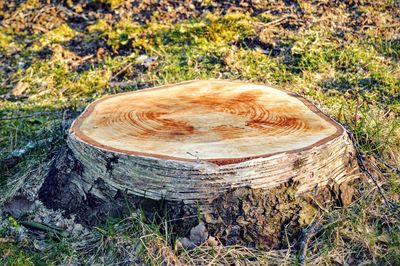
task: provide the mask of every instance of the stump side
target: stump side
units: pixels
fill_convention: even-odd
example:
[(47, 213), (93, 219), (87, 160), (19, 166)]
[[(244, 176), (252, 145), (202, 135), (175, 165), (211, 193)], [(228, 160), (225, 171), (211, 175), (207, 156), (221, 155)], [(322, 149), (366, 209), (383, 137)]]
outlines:
[[(343, 127), (322, 113), (313, 105), (297, 95), (270, 87), (239, 82), (211, 80), (213, 81), (195, 81), (149, 89), (109, 97), (93, 103), (87, 109), (72, 125), (67, 142), (76, 157), (85, 167), (85, 174), (88, 179), (100, 179), (109, 186), (130, 194), (155, 200), (161, 199), (205, 206), (209, 205), (215, 199), (222, 196), (230, 189), (248, 187), (252, 189), (271, 189), (292, 180), (299, 183), (297, 193), (313, 190), (330, 182), (342, 182), (354, 168), (353, 163), (355, 152)], [(106, 142), (122, 145), (126, 142), (127, 150), (120, 150), (91, 141), (89, 136), (104, 137)], [(199, 147), (199, 153), (196, 159), (185, 157), (174, 157), (177, 152), (192, 153), (191, 147)], [(220, 129), (223, 121), (227, 131), (236, 132), (231, 136), (217, 135), (219, 141), (215, 141), (215, 128)], [(144, 154), (131, 150), (133, 143), (143, 148), (141, 144), (150, 142), (149, 153)], [(193, 134), (180, 134), (182, 129), (174, 127), (177, 122), (193, 127)], [(229, 149), (234, 150), (233, 156), (237, 156), (237, 152), (243, 152), (243, 156), (223, 158)], [(172, 152), (171, 157), (162, 153), (153, 154), (163, 148)], [(154, 136), (142, 135), (144, 129), (152, 130)], [(131, 112), (144, 120), (136, 121)], [(122, 105), (121, 109), (112, 112), (118, 105)], [(275, 152), (278, 146), (286, 149)], [(208, 151), (212, 156), (203, 158)], [(214, 155), (221, 151), (220, 158)]]
[[(329, 125), (330, 131), (310, 146), (306, 141), (304, 147), (269, 153), (269, 144), (259, 142), (249, 143), (260, 151), (267, 150), (261, 155), (224, 158), (214, 156), (219, 146), (209, 146), (214, 150), (212, 157), (191, 159), (171, 156), (155, 156), (109, 149), (86, 141), (72, 129), (67, 138), (67, 146), (62, 149), (55, 159), (39, 193), (39, 197), (47, 207), (63, 209), (68, 214), (75, 214), (78, 219), (87, 224), (95, 224), (104, 220), (109, 216), (124, 216), (129, 209), (142, 209), (150, 220), (162, 217), (173, 222), (174, 230), (180, 236), (186, 235), (193, 226), (197, 225), (200, 219), (204, 221), (210, 232), (225, 244), (241, 244), (271, 248), (278, 248), (286, 243), (284, 230), (292, 240), (296, 238), (303, 227), (310, 223), (311, 219), (321, 205), (344, 205), (352, 200), (352, 189), (347, 187), (358, 175), (358, 167), (355, 150), (346, 132), (342, 126), (321, 113), (318, 109), (302, 98), (284, 92), (285, 95), (301, 105), (320, 119)], [(184, 142), (191, 140), (179, 135), (173, 139), (171, 147), (177, 144), (182, 137)], [(305, 135), (299, 133), (293, 141), (301, 143)], [(299, 127), (299, 132), (311, 134), (305, 127)], [(246, 85), (244, 90), (253, 90), (255, 85)], [(281, 131), (272, 138), (277, 139), (286, 131)], [(162, 87), (145, 91), (163, 91)], [(230, 120), (233, 127), (239, 120)], [(231, 83), (243, 89), (241, 83)], [(267, 119), (264, 124), (274, 124)], [(158, 118), (165, 122), (168, 117)], [(71, 129), (80, 125), (75, 122)], [(279, 132), (266, 130), (262, 133)], [(140, 95), (139, 91), (131, 95)], [(213, 81), (213, 85), (221, 83)], [(211, 124), (215, 125), (214, 117)]]
[(330, 182), (340, 183), (352, 177), (351, 173), (357, 168), (355, 161), (355, 151), (347, 135), (344, 132), (341, 136), (315, 148), (297, 153), (282, 153), (269, 157), (250, 160), (234, 164), (218, 165), (203, 161), (191, 162), (186, 162), (136, 156), (111, 152), (88, 145), (70, 136), (68, 140), (68, 144), (75, 156), (85, 167), (85, 174), (88, 179), (101, 179), (109, 186), (127, 193), (155, 200), (164, 199), (174, 201), (182, 201), (188, 204), (208, 205), (213, 200), (223, 195), (230, 189), (234, 188), (247, 187), (255, 189), (271, 189), (289, 181), (299, 182), (298, 193), (312, 190), (318, 187), (324, 186)]
[(166, 220), (171, 221), (174, 233), (178, 236), (186, 236), (192, 228), (198, 224), (200, 220), (205, 223), (209, 232), (227, 245), (240, 244), (250, 247), (273, 248), (284, 248), (287, 242), (286, 235), (293, 244), (298, 238), (302, 229), (309, 224), (322, 205), (328, 209), (334, 206), (344, 206), (350, 203), (353, 197), (352, 188), (356, 180), (346, 180), (339, 184), (333, 181), (310, 192), (298, 193), (299, 183), (291, 180), (269, 190), (246, 187), (228, 189), (224, 195), (213, 200), (207, 207), (196, 204), (186, 204), (182, 201), (173, 201), (164, 199), (154, 200), (146, 197), (128, 194), (126, 190), (119, 189), (112, 186), (99, 177), (93, 178), (85, 174), (86, 168), (68, 147), (63, 147), (57, 155), (39, 192), (39, 199), (49, 208), (64, 210), (67, 215), (75, 215), (77, 221), (87, 225), (95, 225), (106, 221), (108, 217), (124, 217), (134, 210), (141, 210), (151, 222)]

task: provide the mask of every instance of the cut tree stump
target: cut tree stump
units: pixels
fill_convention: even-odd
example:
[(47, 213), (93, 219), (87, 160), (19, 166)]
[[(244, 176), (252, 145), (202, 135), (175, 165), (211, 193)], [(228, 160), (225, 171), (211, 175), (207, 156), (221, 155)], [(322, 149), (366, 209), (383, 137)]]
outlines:
[(352, 195), (352, 189), (348, 186), (357, 175), (355, 151), (344, 128), (302, 97), (290, 92), (268, 86), (232, 81), (206, 80), (186, 82), (109, 96), (94, 102), (72, 123), (67, 140), (68, 148), (59, 155), (40, 192), (42, 200), (51, 207), (62, 208), (83, 218), (95, 208), (97, 217), (106, 210), (114, 211), (128, 201), (151, 213), (163, 203), (163, 210), (178, 224), (177, 230), (184, 233), (197, 223), (199, 213), (211, 232), (226, 244), (243, 243), (268, 247), (275, 247), (281, 245), (283, 228), (288, 225), (293, 226), (288, 235), (296, 236), (301, 227), (309, 223), (321, 202), (333, 201), (347, 204)]

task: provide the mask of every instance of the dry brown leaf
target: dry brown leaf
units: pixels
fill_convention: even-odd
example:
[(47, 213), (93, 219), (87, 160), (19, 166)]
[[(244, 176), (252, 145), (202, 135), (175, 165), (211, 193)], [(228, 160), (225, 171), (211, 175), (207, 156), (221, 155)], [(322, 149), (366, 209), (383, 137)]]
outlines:
[(19, 96), (23, 94), (26, 90), (28, 88), (27, 84), (21, 81), (19, 81), (14, 87), (11, 91), (11, 94), (14, 96)]

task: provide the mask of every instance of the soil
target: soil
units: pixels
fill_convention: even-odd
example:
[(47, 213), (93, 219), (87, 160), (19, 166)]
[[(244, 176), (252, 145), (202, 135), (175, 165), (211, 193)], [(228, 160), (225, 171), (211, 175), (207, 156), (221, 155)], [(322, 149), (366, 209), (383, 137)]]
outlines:
[[(334, 32), (336, 37), (347, 41), (352, 38), (363, 36), (369, 29), (383, 29), (376, 33), (384, 35), (390, 40), (397, 34), (396, 27), (386, 27), (390, 25), (396, 25), (400, 13), (400, 9), (393, 5), (392, 10), (384, 14), (368, 11), (383, 5), (377, 1), (358, 0), (340, 1), (322, 1), (316, 4), (305, 1), (259, 1), (253, 0), (239, 1), (235, 0), (219, 1), (198, 1), (188, 0), (180, 1), (168, 0), (156, 1), (148, 0), (142, 1), (136, 0), (128, 1), (115, 5), (109, 4), (114, 1), (101, 0), (97, 1), (81, 0), (77, 1), (65, 1), (61, 3), (57, 1), (38, 1), (34, 6), (22, 1), (5, 1), (0, 7), (0, 25), (8, 31), (14, 32), (16, 36), (15, 41), (24, 45), (22, 42), (27, 35), (38, 35), (43, 34), (65, 23), (78, 32), (86, 33), (86, 27), (95, 23), (99, 20), (103, 20), (112, 26), (124, 19), (132, 19), (138, 23), (143, 24), (154, 22), (161, 23), (174, 23), (187, 19), (195, 19), (208, 13), (219, 15), (224, 15), (230, 13), (240, 13), (255, 16), (263, 14), (270, 25), (267, 32), (260, 29), (258, 36), (246, 39), (234, 45), (250, 47), (260, 47), (273, 55), (288, 54), (288, 60), (296, 60), (290, 54), (290, 46), (281, 40), (291, 32), (302, 32), (316, 26), (324, 28), (330, 32)], [(93, 56), (92, 64), (102, 58), (96, 58), (96, 54), (101, 48), (105, 54), (118, 55), (129, 55), (132, 51), (130, 46), (121, 46), (118, 50), (114, 50), (106, 44), (103, 38), (97, 38), (87, 43), (79, 35), (78, 37), (64, 44), (64, 48), (81, 56)], [(13, 54), (0, 57), (0, 62), (7, 65)], [(41, 51), (41, 57), (52, 51)], [(20, 52), (16, 48), (15, 53)], [(285, 20), (280, 21), (283, 16)], [(273, 19), (278, 16), (278, 20)]]
[[(73, 67), (68, 70), (84, 70), (101, 63), (106, 56), (130, 55), (134, 48), (130, 45), (122, 45), (117, 49), (110, 47), (106, 37), (88, 33), (87, 27), (102, 19), (112, 26), (126, 18), (134, 19), (138, 24), (157, 23), (175, 23), (188, 18), (195, 19), (210, 13), (222, 15), (233, 12), (246, 13), (252, 16), (262, 16), (268, 25), (252, 36), (228, 44), (234, 46), (261, 49), (273, 57), (283, 56), (289, 70), (302, 72), (296, 65), (301, 55), (292, 50), (290, 34), (302, 36), (308, 30), (318, 27), (317, 34), (325, 31), (333, 34), (330, 38), (341, 43), (342, 47), (350, 46), (353, 40), (373, 35), (392, 42), (397, 46), (400, 42), (398, 22), (400, 17), (399, 0), (383, 9), (383, 1), (354, 0), (340, 1), (283, 1), (229, 0), (225, 1), (169, 0), (132, 0), (113, 6), (109, 0), (91, 0), (57, 1), (53, 0), (29, 1), (0, 1), (0, 38), (4, 31), (12, 36), (7, 54), (0, 50), (0, 101), (20, 101), (26, 99), (27, 95), (11, 97), (9, 93), (21, 79), (31, 74), (25, 72), (36, 59), (59, 57), (60, 61), (69, 59)], [(354, 196), (354, 184), (331, 185), (320, 189), (311, 195), (293, 196), (297, 184), (290, 182), (271, 191), (265, 192), (243, 188), (231, 191), (213, 203), (213, 207), (222, 209), (220, 215), (210, 213), (200, 216), (197, 207), (175, 202), (155, 201), (127, 195), (122, 191), (109, 191), (99, 179), (93, 183), (88, 182), (86, 187), (79, 186), (84, 169), (66, 146), (60, 147), (40, 190), (39, 197), (47, 207), (64, 210), (67, 215), (76, 216), (77, 220), (87, 225), (93, 225), (104, 221), (109, 217), (123, 216), (132, 210), (143, 209), (149, 221), (157, 221), (168, 215), (178, 236), (185, 236), (202, 218), (211, 234), (218, 237), (224, 244), (245, 243), (250, 246), (275, 247), (284, 247), (300, 236), (300, 231), (309, 224), (322, 207), (327, 211), (336, 206), (348, 205), (358, 195)], [(370, 264), (372, 253), (379, 249), (384, 259), (390, 250), (397, 250), (386, 242), (377, 248), (371, 248), (363, 238), (376, 237), (376, 232), (381, 232), (397, 237), (391, 228), (382, 230), (382, 224), (388, 227), (387, 211), (383, 211), (377, 200), (371, 206), (353, 209), (358, 223), (368, 227), (348, 226), (344, 239), (355, 247), (351, 250), (338, 245), (350, 257), (364, 253)], [(80, 34), (70, 40), (45, 47), (27, 56), (24, 51), (43, 35), (66, 23)], [(352, 87), (347, 78), (325, 79), (323, 88), (337, 88), (340, 94), (347, 90), (352, 94), (358, 94), (357, 90), (350, 91)], [(6, 159), (0, 167), (10, 169), (19, 167), (21, 158)], [(360, 86), (369, 88), (380, 80), (370, 79), (366, 77)], [(129, 79), (133, 73), (118, 72), (111, 81), (120, 81), (124, 75)], [(136, 88), (152, 86), (152, 80), (139, 81)], [(235, 59), (223, 60), (227, 66)], [(358, 232), (350, 238), (347, 231)], [(25, 183), (25, 188), (33, 189), (30, 183)], [(398, 61), (398, 54), (389, 55)], [(377, 101), (390, 102), (380, 97)], [(15, 125), (9, 126), (14, 133)], [(342, 241), (343, 234), (337, 236)], [(7, 138), (12, 135), (6, 131)], [(360, 244), (355, 242), (360, 237)], [(398, 94), (390, 96), (394, 99)], [(391, 111), (385, 114), (395, 114)], [(378, 124), (383, 127), (388, 124)], [(355, 118), (357, 125), (357, 112)]]

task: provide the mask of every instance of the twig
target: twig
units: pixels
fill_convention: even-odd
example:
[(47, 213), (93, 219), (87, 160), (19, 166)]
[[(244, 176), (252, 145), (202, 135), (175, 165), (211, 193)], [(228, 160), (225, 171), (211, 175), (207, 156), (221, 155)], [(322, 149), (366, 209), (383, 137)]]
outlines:
[(285, 235), (285, 239), (287, 243), (288, 248), (286, 254), (285, 258), (289, 258), (291, 253), (291, 250), (292, 246), (289, 240), (289, 238), (287, 232), (287, 228), (289, 225), (288, 223), (284, 228)]
[(49, 30), (41, 26), (37, 25), (32, 25), (32, 28), (40, 31), (44, 33), (50, 32), (49, 31)]
[(0, 238), (0, 244), (9, 243), (15, 243), (15, 240), (14, 240), (10, 238)]
[(59, 237), (67, 237), (68, 235), (68, 233), (60, 228), (55, 226), (41, 223), (33, 221), (21, 221), (20, 223), (24, 226), (29, 228), (38, 230), (55, 235)]
[(88, 19), (84, 14), (80, 14), (76, 12), (75, 12), (72, 10), (61, 5), (58, 5), (57, 7), (63, 10), (68, 16), (73, 16), (71, 15), (76, 16), (82, 18), (87, 21), (89, 21), (89, 17)]
[(10, 94), (6, 94), (4, 95), (0, 95), (0, 100), (13, 101), (15, 101), (25, 99), (29, 97), (30, 96), (24, 95), (15, 96)]
[(361, 151), (357, 141), (356, 140), (354, 136), (351, 132), (347, 130), (347, 132), (351, 139), (353, 143), (356, 150), (357, 155), (357, 159), (360, 169), (367, 174), (368, 177), (372, 180), (374, 184), (377, 188), (379, 193), (382, 197), (386, 206), (388, 207), (389, 211), (393, 214), (396, 219), (400, 220), (400, 219), (397, 212), (399, 208), (400, 207), (391, 202), (387, 199), (383, 190), (374, 176), (369, 170), (366, 165), (364, 159), (364, 155)]
[(287, 16), (284, 16), (275, 20), (269, 22), (264, 24), (265, 25), (275, 25), (279, 24), (289, 18), (289, 15), (285, 15)]
[(308, 246), (310, 241), (321, 229), (319, 230), (316, 229), (320, 227), (320, 221), (318, 220), (319, 221), (315, 221), (309, 225), (306, 229), (303, 230), (302, 235), (302, 239), (299, 250), (300, 251), (299, 262), (300, 265), (304, 265), (305, 260), (306, 258)]
[(400, 168), (398, 167), (396, 167), (390, 164), (386, 163), (383, 159), (378, 156), (373, 156), (377, 159), (388, 168), (390, 169), (398, 175), (400, 175)]
[(326, 213), (329, 213), (329, 211), (323, 206), (322, 205), (314, 196), (310, 195), (307, 196), (320, 208), (320, 209)]
[(125, 71), (130, 67), (135, 64), (133, 63), (129, 63), (131, 64), (128, 64), (121, 69), (115, 74), (112, 76), (111, 80), (115, 79), (116, 77)]
[(88, 55), (80, 58), (78, 60), (82, 63), (88, 60), (93, 58), (94, 57), (93, 53), (92, 55)]
[(26, 144), (23, 148), (17, 149), (12, 151), (10, 155), (7, 159), (15, 158), (19, 158), (23, 156), (30, 151), (36, 148), (36, 147), (46, 145), (53, 142), (54, 138), (50, 137), (51, 138), (44, 139), (34, 142), (31, 141)]
[(355, 129), (357, 127), (358, 117), (359, 110), (360, 106), (360, 100), (358, 99), (361, 99), (357, 97), (356, 112), (355, 110), (354, 119), (354, 125)]
[(35, 17), (30, 21), (33, 23), (37, 22), (36, 21), (42, 13), (48, 9), (50, 9), (53, 7), (51, 6), (45, 5), (45, 6), (38, 11), (37, 10)]
[[(0, 117), (0, 121), (11, 120), (16, 120), (25, 118), (29, 118), (41, 116), (47, 116), (53, 114), (54, 114), (54, 112), (36, 112), (36, 113), (25, 115), (9, 117)], [(57, 114), (59, 114), (60, 113), (55, 113)]]
[(374, 25), (364, 25), (362, 28), (363, 30), (369, 28), (375, 28), (379, 29), (384, 28), (392, 28), (392, 27), (396, 28), (400, 27), (400, 23), (395, 24), (397, 23), (393, 24), (383, 25), (380, 26)]
[(8, 168), (12, 168), (18, 164), (22, 157), (38, 147), (43, 146), (51, 145), (54, 141), (54, 138), (50, 137), (51, 138), (43, 139), (38, 141), (32, 142), (34, 141), (29, 141), (24, 147), (17, 149), (13, 150), (10, 154), (3, 159), (0, 159), (0, 165), (4, 165)]
[(138, 83), (135, 81), (128, 81), (124, 82), (110, 82), (108, 83), (108, 87), (123, 87), (136, 86)]
[(333, 225), (341, 223), (344, 219), (340, 219), (327, 224), (323, 225), (321, 219), (317, 219), (319, 220), (314, 220), (307, 228), (303, 230), (302, 235), (302, 239), (299, 250), (300, 254), (299, 259), (299, 263), (300, 265), (304, 265), (307, 253), (309, 243), (313, 237), (327, 229), (329, 227)]

